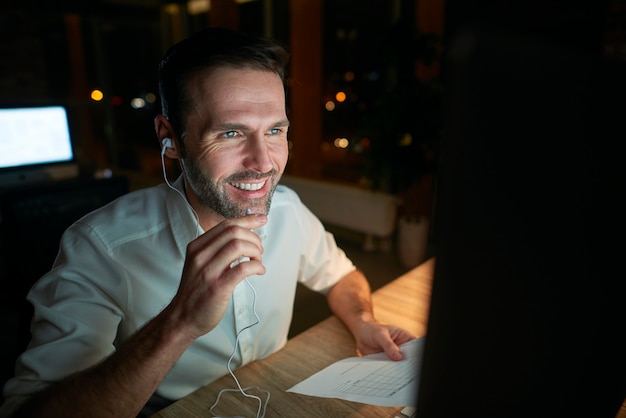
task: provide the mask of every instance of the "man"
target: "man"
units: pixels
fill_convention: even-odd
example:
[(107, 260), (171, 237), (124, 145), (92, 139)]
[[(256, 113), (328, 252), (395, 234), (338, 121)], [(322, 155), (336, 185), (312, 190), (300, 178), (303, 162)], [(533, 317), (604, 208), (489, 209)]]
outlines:
[(378, 323), (373, 316), (368, 283), (292, 191), (277, 184), (288, 160), (287, 133), (289, 124), (285, 109), (284, 84), (286, 52), (272, 42), (217, 28), (198, 33), (168, 50), (160, 66), (160, 90), (164, 112), (155, 118), (156, 134), (163, 146), (162, 156), (178, 159), (183, 174), (173, 185), (167, 184), (131, 193), (76, 222), (64, 235), (55, 265), (32, 289), (28, 298), (35, 307), (32, 344), (17, 362), (17, 376), (5, 385), (4, 415), (21, 403), (17, 416), (56, 417), (134, 417), (155, 398), (175, 400), (228, 373), (228, 358), (235, 353), (234, 367), (265, 357), (281, 348), (286, 343), (297, 281), (326, 295), (331, 308), (353, 333), (359, 353), (385, 352), (394, 361), (403, 358), (398, 346), (414, 337), (403, 330)]

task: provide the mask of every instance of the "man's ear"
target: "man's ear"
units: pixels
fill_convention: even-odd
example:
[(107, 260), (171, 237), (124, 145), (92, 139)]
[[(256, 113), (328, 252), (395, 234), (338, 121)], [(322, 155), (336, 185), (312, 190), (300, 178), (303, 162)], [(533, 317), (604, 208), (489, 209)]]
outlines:
[(161, 150), (161, 154), (167, 156), (168, 158), (179, 159), (180, 155), (176, 138), (170, 123), (164, 115), (158, 114), (155, 118), (154, 122), (156, 134), (158, 139)]

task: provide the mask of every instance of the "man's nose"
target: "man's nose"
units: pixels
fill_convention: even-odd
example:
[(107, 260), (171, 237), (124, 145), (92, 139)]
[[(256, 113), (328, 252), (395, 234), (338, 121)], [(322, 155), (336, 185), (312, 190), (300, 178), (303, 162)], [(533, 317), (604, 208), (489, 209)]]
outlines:
[(247, 139), (246, 156), (244, 160), (244, 166), (248, 169), (264, 173), (273, 169), (273, 163), (270, 149), (263, 136), (261, 135), (256, 135)]

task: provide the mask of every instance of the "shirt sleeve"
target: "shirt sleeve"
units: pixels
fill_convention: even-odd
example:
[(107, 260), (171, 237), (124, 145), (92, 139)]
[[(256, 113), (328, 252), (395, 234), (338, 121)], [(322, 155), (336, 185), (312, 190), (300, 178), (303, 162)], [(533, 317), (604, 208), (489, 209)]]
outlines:
[[(30, 395), (73, 373), (87, 368), (101, 361), (115, 351), (115, 337), (124, 311), (121, 305), (126, 293), (122, 270), (112, 260), (105, 246), (87, 225), (77, 223), (65, 232), (61, 240), (60, 251), (52, 270), (41, 278), (30, 291), (27, 298), (35, 309), (30, 329), (33, 337), (27, 349), (16, 361), (16, 376), (8, 381), (4, 388), (4, 398), (20, 395)], [(107, 277), (106, 281), (97, 278)]]
[(298, 211), (301, 224), (303, 241), (303, 252), (300, 262), (301, 269), (298, 281), (311, 290), (325, 294), (340, 280), (346, 275), (355, 270), (355, 266), (342, 249), (337, 246), (334, 236), (326, 230), (321, 221), (296, 197), (297, 201)]

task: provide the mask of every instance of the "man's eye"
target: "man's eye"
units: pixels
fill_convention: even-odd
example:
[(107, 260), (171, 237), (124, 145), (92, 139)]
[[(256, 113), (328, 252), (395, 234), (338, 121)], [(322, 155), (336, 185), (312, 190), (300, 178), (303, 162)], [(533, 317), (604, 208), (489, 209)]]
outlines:
[(237, 131), (227, 131), (229, 132), (224, 132), (222, 135), (223, 138), (234, 138), (238, 136), (238, 135)]
[(277, 135), (281, 133), (281, 129), (279, 128), (273, 128), (268, 131), (268, 133), (271, 135)]

